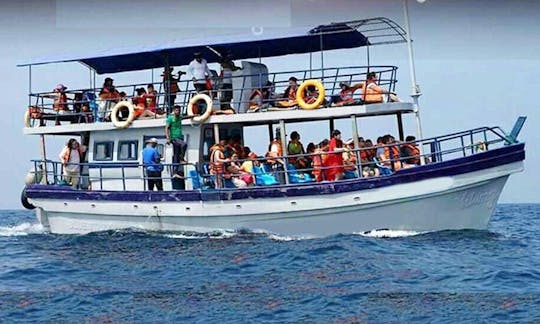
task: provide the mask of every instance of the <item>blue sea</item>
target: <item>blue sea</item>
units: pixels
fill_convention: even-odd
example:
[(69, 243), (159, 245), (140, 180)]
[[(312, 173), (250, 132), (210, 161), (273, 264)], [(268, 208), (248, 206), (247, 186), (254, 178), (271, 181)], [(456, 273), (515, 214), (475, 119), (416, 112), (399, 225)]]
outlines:
[(254, 323), (277, 322), (320, 323), (392, 323), (415, 322), (455, 323), (470, 322), (540, 322), (540, 204), (509, 204), (498, 206), (487, 231), (466, 230), (425, 233), (410, 233), (386, 231), (364, 234), (339, 235), (323, 238), (283, 237), (258, 233), (214, 233), (206, 235), (128, 231), (112, 231), (82, 235), (53, 235), (44, 233), (30, 211), (0, 211), (0, 322), (121, 323)]

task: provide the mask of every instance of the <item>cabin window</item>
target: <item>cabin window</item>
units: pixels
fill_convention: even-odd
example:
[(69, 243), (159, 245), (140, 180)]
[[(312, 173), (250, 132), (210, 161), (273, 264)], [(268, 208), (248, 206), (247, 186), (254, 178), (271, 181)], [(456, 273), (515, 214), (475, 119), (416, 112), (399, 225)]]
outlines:
[(114, 142), (112, 141), (109, 141), (105, 142), (96, 142), (94, 145), (94, 160), (97, 161), (109, 161), (113, 160), (113, 154)]
[(136, 141), (119, 141), (118, 148), (117, 159), (120, 160), (137, 160), (138, 158), (138, 142)]

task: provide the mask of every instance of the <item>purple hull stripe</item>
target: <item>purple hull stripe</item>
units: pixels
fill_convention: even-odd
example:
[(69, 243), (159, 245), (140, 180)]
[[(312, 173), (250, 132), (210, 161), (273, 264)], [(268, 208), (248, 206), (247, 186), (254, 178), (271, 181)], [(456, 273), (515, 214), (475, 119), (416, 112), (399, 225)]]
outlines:
[(106, 201), (155, 202), (231, 200), (282, 197), (292, 197), (316, 195), (323, 195), (364, 190), (383, 187), (433, 178), (458, 175), (524, 160), (525, 156), (524, 143), (519, 143), (457, 159), (401, 170), (390, 176), (370, 178), (363, 178), (331, 182), (297, 184), (284, 186), (256, 187), (237, 189), (207, 190), (203, 191), (197, 190), (152, 192), (146, 191), (90, 191), (74, 190), (67, 186), (37, 185), (31, 185), (27, 187), (26, 192), (28, 198), (56, 199), (67, 200)]

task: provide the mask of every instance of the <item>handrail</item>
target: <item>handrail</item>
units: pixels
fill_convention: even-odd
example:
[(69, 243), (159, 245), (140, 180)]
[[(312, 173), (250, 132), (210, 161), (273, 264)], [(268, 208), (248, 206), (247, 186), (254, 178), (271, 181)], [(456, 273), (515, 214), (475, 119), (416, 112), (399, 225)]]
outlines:
[[(226, 94), (232, 92), (235, 100), (231, 104), (237, 112), (245, 112), (249, 104), (249, 97), (254, 90), (263, 88), (267, 80), (274, 83), (275, 93), (281, 94), (288, 85), (288, 77), (295, 76), (302, 82), (308, 79), (320, 79), (329, 97), (334, 95), (340, 91), (339, 82), (356, 83), (365, 82), (367, 73), (372, 71), (377, 74), (380, 86), (387, 88), (390, 92), (394, 91), (397, 81), (397, 67), (389, 65), (381, 65), (377, 66), (345, 66), (261, 73), (256, 73), (237, 76), (232, 76), (233, 85), (241, 87), (231, 89), (221, 88), (221, 80), (216, 77), (212, 78), (215, 89), (211, 90), (211, 98), (221, 99), (221, 104), (226, 104), (223, 100)], [(67, 110), (55, 111), (54, 106), (54, 92), (35, 92), (29, 94), (30, 102), (33, 102), (33, 106), (40, 109), (41, 113), (49, 118), (64, 118), (73, 117), (73, 122), (82, 122), (80, 117), (93, 116), (92, 122), (101, 121), (105, 117), (100, 114), (108, 115), (112, 106), (98, 112), (97, 106), (99, 102), (108, 102), (108, 99), (100, 99), (97, 95), (102, 87), (70, 90), (64, 92), (68, 97), (66, 105)], [(171, 112), (166, 104), (166, 93), (162, 82), (150, 82), (114, 86), (118, 91), (122, 91), (127, 94), (121, 99), (131, 101), (135, 96), (137, 87), (145, 87), (149, 84), (153, 84), (156, 94), (157, 109), (164, 112)], [(183, 114), (187, 113), (187, 104), (195, 92), (191, 80), (186, 79), (177, 81), (180, 91), (170, 94), (178, 97), (175, 102), (184, 108)], [(81, 100), (75, 100), (75, 95), (84, 93), (89, 92), (97, 96), (95, 101)], [(89, 112), (76, 111), (75, 107), (92, 104), (94, 108)], [(70, 116), (60, 117), (64, 114)]]
[[(369, 156), (366, 160), (358, 159), (355, 164), (354, 178), (372, 176), (363, 174), (366, 167), (377, 171), (375, 175), (382, 173), (382, 168), (386, 168), (394, 172), (400, 172), (395, 169), (395, 162), (404, 167), (414, 167), (408, 163), (413, 158), (420, 158), (420, 155), (408, 156), (402, 156), (377, 163), (373, 161), (373, 150), (380, 148), (387, 148), (395, 146), (399, 148), (404, 144), (409, 144), (429, 146), (429, 150), (424, 150), (424, 157), (431, 163), (437, 163), (475, 154), (484, 150), (488, 150), (499, 145), (513, 145), (501, 133), (505, 134), (500, 127), (482, 127), (411, 142), (394, 143), (385, 145), (355, 148), (348, 150), (358, 156)], [(148, 178), (144, 172), (145, 164), (98, 162), (78, 164), (82, 172), (80, 178), (87, 177), (92, 184), (99, 184), (93, 190), (104, 190), (106, 181), (121, 181), (121, 185), (114, 190), (130, 190), (126, 181), (143, 181), (143, 187), (146, 191), (146, 182)], [(182, 164), (162, 164), (168, 171), (169, 175), (163, 175), (161, 179), (170, 181), (175, 177), (172, 171), (182, 167), (188, 171), (183, 175), (183, 179), (194, 181), (190, 171), (195, 169), (197, 177), (207, 181), (217, 178), (224, 182), (223, 176), (201, 171), (201, 166), (197, 163), (186, 163)], [(32, 160), (35, 174), (42, 173), (47, 169), (47, 177), (52, 185), (58, 185), (62, 183), (63, 166), (60, 162), (49, 160)], [(298, 175), (311, 175), (316, 171), (321, 172), (323, 181), (334, 179), (325, 179), (325, 170), (337, 167), (322, 164), (317, 167), (312, 165), (304, 168), (298, 168), (294, 170), (286, 168), (274, 168), (270, 171), (276, 179)], [(342, 152), (316, 152), (312, 153), (289, 155), (285, 157), (269, 158), (241, 159), (234, 161), (240, 163), (251, 160), (254, 164), (266, 165), (270, 159), (282, 164), (301, 157), (313, 160), (317, 155), (322, 161), (324, 155), (333, 154), (342, 154)], [(141, 174), (135, 175), (125, 175), (127, 168), (142, 168)], [(104, 170), (113, 168), (121, 170), (115, 175), (104, 175)], [(90, 168), (99, 170), (97, 175), (90, 175)], [(344, 162), (343, 167), (349, 168), (354, 165)], [(261, 176), (254, 172), (250, 175), (255, 179)], [(199, 190), (205, 190), (204, 185), (200, 184)], [(42, 179), (35, 178), (37, 184)], [(229, 174), (234, 177), (240, 174)], [(219, 190), (228, 188), (213, 188)], [(42, 167), (45, 162), (47, 167)], [(285, 186), (285, 181), (280, 183)]]

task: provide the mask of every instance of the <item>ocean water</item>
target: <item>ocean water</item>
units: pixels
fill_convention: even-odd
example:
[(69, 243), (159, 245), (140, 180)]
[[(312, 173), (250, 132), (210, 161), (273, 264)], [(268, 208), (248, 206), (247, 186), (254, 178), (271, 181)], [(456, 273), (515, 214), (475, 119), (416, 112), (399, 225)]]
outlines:
[(161, 234), (132, 231), (113, 231), (81, 235), (46, 235), (29, 211), (0, 211), (0, 322), (121, 323), (129, 322), (224, 323), (298, 322), (303, 323), (388, 323), (419, 322), (453, 323), (472, 322), (540, 322), (540, 204), (510, 204), (499, 205), (487, 231), (448, 231), (428, 233), (384, 232), (332, 236), (324, 238), (295, 238), (256, 233), (213, 233), (209, 235), (182, 233)]

